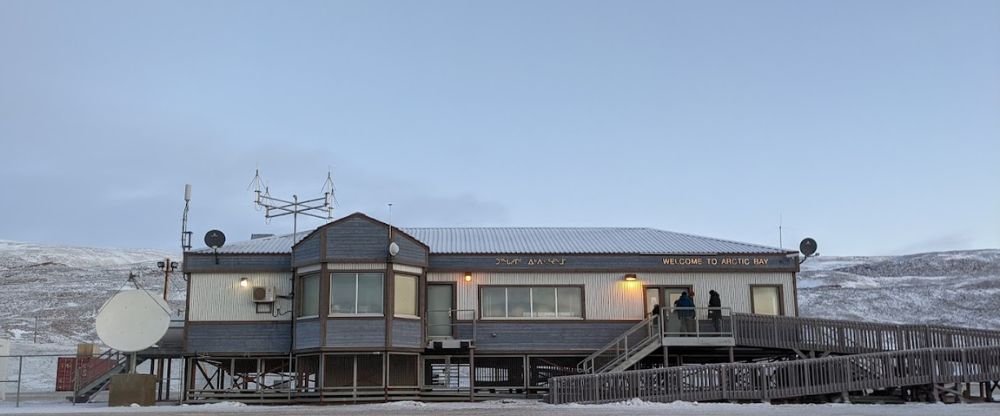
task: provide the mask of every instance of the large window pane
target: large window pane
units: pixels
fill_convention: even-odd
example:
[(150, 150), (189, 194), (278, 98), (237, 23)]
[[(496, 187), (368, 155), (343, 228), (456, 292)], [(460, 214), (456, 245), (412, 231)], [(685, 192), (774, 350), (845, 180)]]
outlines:
[(582, 289), (578, 287), (557, 287), (558, 306), (558, 317), (572, 317), (581, 318), (583, 317), (582, 310), (583, 299), (582, 298)]
[(547, 317), (549, 318), (556, 317), (556, 295), (554, 287), (538, 287), (534, 288), (531, 288), (532, 294), (532, 302), (533, 315), (534, 317), (543, 318)]
[(773, 286), (752, 286), (753, 313), (767, 315), (780, 315), (781, 311), (779, 287)]
[(383, 275), (380, 273), (360, 273), (358, 276), (358, 292), (357, 313), (362, 314), (381, 314), (383, 311), (382, 307), (383, 303)]
[(482, 311), (481, 313), (483, 318), (501, 318), (506, 317), (506, 289), (502, 287), (484, 287), (481, 293)]
[(356, 285), (356, 273), (333, 273), (331, 280), (331, 299), (330, 312), (336, 314), (351, 314), (355, 313), (355, 302), (357, 290)]
[(513, 318), (527, 318), (531, 317), (531, 290), (527, 287), (507, 287), (507, 305), (508, 317)]
[(299, 303), (299, 312), (298, 316), (317, 316), (319, 313), (319, 288), (320, 284), (319, 275), (309, 275), (301, 278), (302, 284)]
[(394, 315), (404, 315), (417, 316), (417, 301), (418, 297), (417, 286), (418, 279), (414, 276), (404, 275), (396, 275), (394, 285)]

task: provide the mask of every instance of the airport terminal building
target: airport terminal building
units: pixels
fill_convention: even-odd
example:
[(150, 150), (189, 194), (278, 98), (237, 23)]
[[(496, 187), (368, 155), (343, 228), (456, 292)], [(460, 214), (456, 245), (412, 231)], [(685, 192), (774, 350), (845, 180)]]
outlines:
[[(699, 362), (728, 362), (761, 353), (735, 345), (733, 316), (744, 314), (797, 316), (796, 275), (799, 269), (799, 252), (646, 228), (397, 228), (357, 212), (295, 236), (268, 236), (185, 253), (183, 266), (187, 281), (187, 310), (183, 333), (186, 401), (235, 400), (266, 402), (343, 402), (421, 399), (451, 400), (547, 393), (549, 377)], [(683, 292), (691, 294), (689, 307), (676, 308)], [(719, 303), (710, 308), (710, 290), (718, 293)]]

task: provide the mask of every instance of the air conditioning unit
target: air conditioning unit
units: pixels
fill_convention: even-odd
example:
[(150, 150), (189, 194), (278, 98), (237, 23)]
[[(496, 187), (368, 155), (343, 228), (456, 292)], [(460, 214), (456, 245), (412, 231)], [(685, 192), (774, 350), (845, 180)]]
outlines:
[(274, 287), (254, 287), (252, 291), (253, 302), (258, 303), (273, 303), (275, 300), (275, 291)]

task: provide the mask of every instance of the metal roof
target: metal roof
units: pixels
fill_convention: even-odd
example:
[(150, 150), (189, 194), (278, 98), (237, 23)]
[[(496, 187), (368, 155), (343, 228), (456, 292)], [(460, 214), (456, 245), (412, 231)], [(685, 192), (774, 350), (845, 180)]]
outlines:
[[(770, 254), (791, 253), (795, 251), (764, 246), (648, 228), (563, 228), (500, 227), (494, 228), (399, 228), (428, 246), (432, 254), (636, 254), (654, 255), (693, 254)], [(294, 243), (291, 234), (231, 243), (218, 250), (222, 254), (246, 254), (289, 253), (293, 244), (309, 234), (313, 230), (297, 233)], [(211, 253), (210, 249), (194, 250), (199, 253)]]

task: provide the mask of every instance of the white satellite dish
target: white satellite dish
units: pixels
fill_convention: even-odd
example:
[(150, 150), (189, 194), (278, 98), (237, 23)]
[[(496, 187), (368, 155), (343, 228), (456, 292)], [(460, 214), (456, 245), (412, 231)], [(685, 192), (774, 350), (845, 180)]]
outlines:
[(120, 292), (107, 301), (96, 318), (96, 331), (99, 338), (109, 347), (124, 352), (137, 352), (150, 347), (160, 340), (166, 332), (170, 323), (170, 310), (165, 301), (155, 295), (143, 290), (129, 290)]

